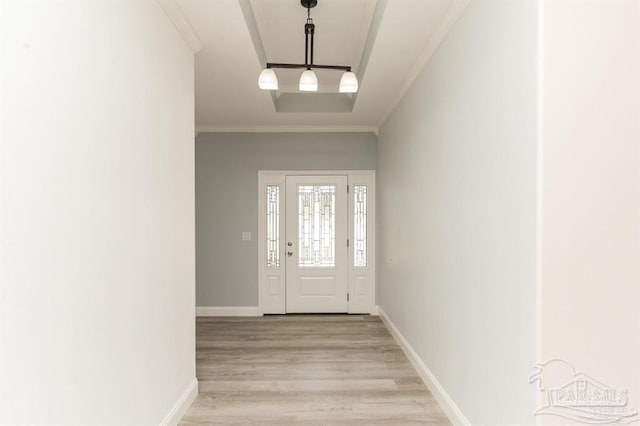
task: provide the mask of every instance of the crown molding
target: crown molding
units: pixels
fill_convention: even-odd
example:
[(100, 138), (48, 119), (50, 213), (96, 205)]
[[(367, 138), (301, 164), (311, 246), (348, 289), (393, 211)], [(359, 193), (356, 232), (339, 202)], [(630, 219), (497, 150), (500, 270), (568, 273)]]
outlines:
[(405, 77), (393, 100), (385, 111), (377, 125), (378, 130), (381, 128), (398, 105), (418, 76), (447, 35), (453, 27), (471, 1), (472, 0), (455, 0), (451, 6), (437, 28), (427, 42), (420, 55)]
[(378, 134), (378, 129), (373, 126), (351, 126), (347, 125), (345, 126), (196, 126), (196, 135), (203, 133), (371, 133)]
[(194, 54), (201, 50), (204, 46), (186, 18), (177, 0), (156, 0), (174, 25), (177, 30), (191, 49)]

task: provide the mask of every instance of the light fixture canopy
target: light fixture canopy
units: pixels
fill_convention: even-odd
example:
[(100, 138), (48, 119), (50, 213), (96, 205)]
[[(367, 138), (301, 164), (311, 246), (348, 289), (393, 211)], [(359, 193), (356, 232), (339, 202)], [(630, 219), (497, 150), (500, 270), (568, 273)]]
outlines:
[(316, 74), (313, 70), (309, 69), (304, 71), (301, 75), (299, 82), (299, 90), (307, 92), (316, 92), (318, 89), (318, 80)]
[(318, 0), (301, 0), (302, 6), (307, 9), (307, 13), (308, 17), (304, 27), (305, 33), (305, 64), (271, 63), (267, 62), (266, 66), (261, 73), (259, 79), (259, 88), (265, 90), (278, 90), (278, 83), (274, 68), (291, 69), (304, 69), (299, 81), (299, 90), (305, 92), (314, 92), (318, 91), (318, 82), (317, 77), (313, 69), (326, 69), (344, 71), (340, 82), (339, 93), (356, 93), (358, 90), (358, 81), (356, 76), (351, 70), (351, 66), (331, 65), (322, 65), (314, 64), (313, 60), (315, 25), (310, 16), (310, 9), (317, 5)]
[(264, 68), (260, 75), (258, 82), (260, 89), (265, 90), (278, 90), (278, 82), (277, 77), (274, 70), (270, 68)]
[(342, 76), (340, 81), (339, 90), (340, 93), (356, 93), (358, 90), (358, 81), (356, 75), (350, 71), (346, 71)]

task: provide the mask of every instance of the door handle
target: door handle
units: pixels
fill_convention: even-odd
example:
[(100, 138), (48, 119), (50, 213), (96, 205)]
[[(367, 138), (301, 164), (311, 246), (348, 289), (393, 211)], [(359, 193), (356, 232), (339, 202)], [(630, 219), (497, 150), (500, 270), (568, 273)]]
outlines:
[(287, 253), (288, 258), (289, 256), (290, 258), (293, 254), (293, 252), (289, 251)]

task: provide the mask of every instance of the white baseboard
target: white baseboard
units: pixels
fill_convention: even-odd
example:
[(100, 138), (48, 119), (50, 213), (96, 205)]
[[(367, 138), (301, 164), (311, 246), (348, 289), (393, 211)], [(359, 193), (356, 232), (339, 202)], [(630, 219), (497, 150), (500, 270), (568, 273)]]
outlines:
[(262, 316), (258, 306), (197, 306), (196, 309), (196, 316)]
[(186, 413), (198, 395), (198, 382), (197, 378), (194, 378), (190, 385), (186, 389), (172, 408), (160, 424), (163, 426), (173, 426), (178, 425), (182, 418)]
[(454, 425), (462, 425), (466, 426), (471, 424), (444, 389), (433, 374), (400, 332), (382, 308), (383, 307), (377, 306), (379, 315), (396, 341), (418, 373), (445, 413)]

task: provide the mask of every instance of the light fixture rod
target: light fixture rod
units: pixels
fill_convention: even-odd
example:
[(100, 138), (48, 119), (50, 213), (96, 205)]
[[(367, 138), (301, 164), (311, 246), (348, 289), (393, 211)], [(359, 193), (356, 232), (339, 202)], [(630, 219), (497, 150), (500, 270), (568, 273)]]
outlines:
[(313, 20), (309, 17), (304, 27), (305, 35), (305, 64), (309, 65), (313, 64), (314, 39), (315, 25), (313, 24)]
[(310, 43), (310, 57), (309, 64), (313, 64), (314, 62), (314, 41), (315, 25), (313, 24), (311, 24)]
[(308, 64), (308, 52), (309, 48), (308, 37), (309, 36), (305, 35), (305, 58), (304, 60), (305, 64)]
[(276, 63), (267, 63), (266, 68), (296, 69), (321, 69), (342, 70), (347, 72), (351, 71), (351, 66), (330, 65), (308, 64), (298, 64)]
[(310, 63), (308, 59), (309, 55), (309, 38), (308, 34), (307, 29), (308, 24), (305, 24), (305, 56), (304, 60), (305, 64), (309, 64)]

